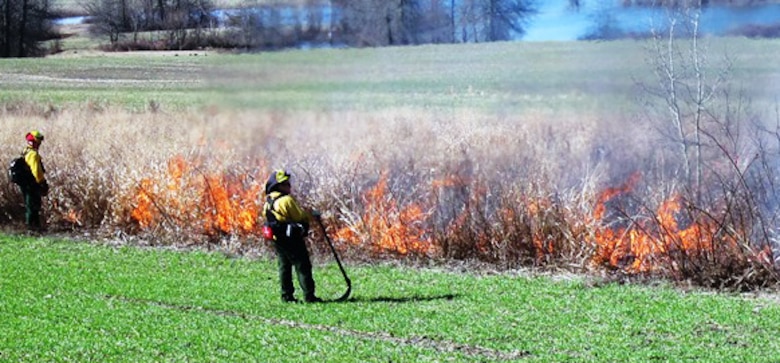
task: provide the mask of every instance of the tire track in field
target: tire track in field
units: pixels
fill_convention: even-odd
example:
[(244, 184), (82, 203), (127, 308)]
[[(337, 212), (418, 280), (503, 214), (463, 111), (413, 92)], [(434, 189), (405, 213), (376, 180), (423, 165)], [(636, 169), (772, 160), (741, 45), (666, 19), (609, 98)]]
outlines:
[(171, 84), (202, 84), (203, 82), (197, 79), (141, 79), (119, 78), (102, 78), (59, 77), (44, 75), (18, 74), (12, 74), (0, 73), (0, 81), (5, 84), (26, 84), (30, 83), (39, 84), (52, 84), (59, 83), (81, 85), (107, 85), (130, 84), (136, 85), (139, 84), (160, 84), (164, 85)]
[(260, 321), (270, 325), (283, 326), (300, 329), (307, 329), (333, 333), (338, 335), (351, 337), (366, 340), (375, 340), (393, 343), (399, 345), (412, 346), (430, 349), (444, 353), (461, 353), (469, 356), (487, 358), (495, 360), (512, 360), (529, 356), (531, 352), (525, 351), (516, 351), (507, 352), (475, 345), (464, 344), (446, 340), (436, 339), (425, 336), (399, 337), (395, 336), (391, 333), (382, 331), (374, 332), (369, 332), (324, 325), (303, 323), (290, 320), (269, 318), (236, 311), (211, 308), (198, 306), (178, 305), (154, 300), (128, 297), (117, 295), (103, 295), (98, 298), (105, 300), (114, 300), (132, 304), (142, 304), (186, 312), (198, 312), (238, 318), (249, 321)]

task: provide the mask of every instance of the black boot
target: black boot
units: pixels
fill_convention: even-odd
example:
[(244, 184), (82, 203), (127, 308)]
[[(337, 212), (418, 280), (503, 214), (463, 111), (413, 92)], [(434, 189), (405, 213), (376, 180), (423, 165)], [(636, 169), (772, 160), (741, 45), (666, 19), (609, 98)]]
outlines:
[(305, 299), (305, 302), (310, 303), (319, 303), (324, 301), (320, 298), (313, 295), (309, 296), (308, 295)]
[(281, 299), (283, 302), (290, 303), (297, 303), (298, 301), (294, 296), (290, 295), (282, 295)]

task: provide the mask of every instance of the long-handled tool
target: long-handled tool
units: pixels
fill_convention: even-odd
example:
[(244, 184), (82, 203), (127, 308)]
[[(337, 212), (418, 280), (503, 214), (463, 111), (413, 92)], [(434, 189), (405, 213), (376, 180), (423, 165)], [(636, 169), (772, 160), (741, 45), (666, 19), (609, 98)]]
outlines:
[(347, 289), (345, 293), (335, 301), (339, 302), (347, 300), (351, 292), (351, 281), (346, 272), (334, 247), (329, 237), (325, 227), (321, 220), (321, 219), (318, 215), (315, 219), (321, 228), (323, 232), (324, 237), (330, 248), (333, 254), (339, 268), (344, 278), (347, 285)]

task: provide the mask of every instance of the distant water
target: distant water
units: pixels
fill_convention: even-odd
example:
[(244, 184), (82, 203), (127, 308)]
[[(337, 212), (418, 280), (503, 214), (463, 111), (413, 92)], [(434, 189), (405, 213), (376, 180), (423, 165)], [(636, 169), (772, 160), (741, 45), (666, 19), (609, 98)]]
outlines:
[(61, 25), (72, 25), (81, 24), (84, 20), (87, 17), (83, 16), (78, 16), (74, 17), (69, 17), (57, 19), (54, 24)]
[[(627, 8), (620, 5), (620, 1), (609, 1), (587, 0), (583, 1), (584, 5), (579, 10), (571, 9), (568, 0), (537, 1), (540, 6), (538, 14), (533, 17), (528, 25), (526, 34), (520, 39), (528, 41), (567, 41), (579, 39), (589, 33), (595, 26), (597, 19), (610, 17), (617, 28), (626, 31), (643, 33), (648, 31), (654, 27), (659, 28), (668, 18), (666, 10), (661, 8), (647, 8), (633, 7)], [(735, 7), (713, 6), (704, 9), (701, 18), (701, 30), (709, 34), (722, 35), (733, 29), (747, 25), (765, 25), (780, 24), (780, 4), (768, 4), (770, 5)]]

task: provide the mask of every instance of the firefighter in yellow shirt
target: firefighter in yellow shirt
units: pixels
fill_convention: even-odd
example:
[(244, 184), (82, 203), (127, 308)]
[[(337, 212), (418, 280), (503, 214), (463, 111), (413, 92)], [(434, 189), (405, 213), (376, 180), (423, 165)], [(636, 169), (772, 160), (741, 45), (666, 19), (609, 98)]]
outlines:
[(48, 185), (45, 176), (45, 170), (38, 150), (45, 136), (40, 132), (35, 130), (26, 134), (27, 145), (22, 153), (26, 163), (29, 167), (32, 174), (32, 179), (30, 182), (20, 186), (25, 202), (25, 220), (28, 230), (33, 231), (41, 231), (43, 227), (40, 220), (40, 213), (42, 202), (42, 196), (48, 195)]
[(322, 300), (315, 295), (315, 284), (312, 273), (312, 266), (305, 242), (311, 220), (319, 213), (310, 213), (302, 209), (291, 194), (290, 174), (283, 170), (277, 170), (271, 174), (265, 186), (266, 200), (264, 207), (264, 213), (266, 220), (265, 228), (268, 233), (264, 233), (265, 237), (272, 241), (277, 255), (282, 302), (298, 302), (294, 295), (294, 287), (292, 277), (292, 269), (295, 268), (299, 285), (304, 295), (304, 302), (321, 302)]

